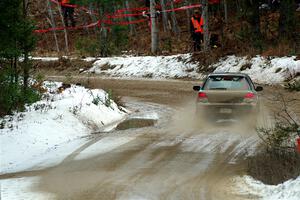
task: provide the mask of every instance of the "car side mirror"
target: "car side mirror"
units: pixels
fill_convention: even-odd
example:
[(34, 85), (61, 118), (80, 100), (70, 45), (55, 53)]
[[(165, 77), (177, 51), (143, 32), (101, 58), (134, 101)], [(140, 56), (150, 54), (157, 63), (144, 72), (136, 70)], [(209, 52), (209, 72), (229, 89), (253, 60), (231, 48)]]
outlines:
[(201, 86), (193, 86), (193, 90), (198, 92), (201, 88)]
[(254, 89), (259, 92), (259, 91), (263, 91), (263, 87), (262, 86), (258, 86)]

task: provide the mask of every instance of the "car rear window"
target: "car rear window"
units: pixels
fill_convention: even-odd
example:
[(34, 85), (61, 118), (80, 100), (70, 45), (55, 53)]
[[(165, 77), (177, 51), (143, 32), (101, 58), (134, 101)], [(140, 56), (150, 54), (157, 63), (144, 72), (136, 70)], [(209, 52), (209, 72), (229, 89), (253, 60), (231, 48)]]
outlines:
[(210, 76), (207, 80), (204, 86), (204, 89), (207, 90), (249, 90), (251, 89), (249, 84), (245, 77), (241, 76)]

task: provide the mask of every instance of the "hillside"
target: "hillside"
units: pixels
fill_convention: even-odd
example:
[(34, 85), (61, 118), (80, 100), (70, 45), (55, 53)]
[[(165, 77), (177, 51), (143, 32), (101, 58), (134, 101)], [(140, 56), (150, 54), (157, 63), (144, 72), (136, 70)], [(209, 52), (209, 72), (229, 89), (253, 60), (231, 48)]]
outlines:
[[(101, 51), (102, 46), (106, 46), (107, 50), (104, 54), (110, 55), (112, 54), (116, 55), (126, 53), (141, 55), (142, 54), (149, 54), (150, 50), (151, 38), (149, 26), (146, 18), (140, 15), (142, 10), (121, 13), (123, 14), (138, 15), (129, 19), (126, 15), (122, 18), (113, 19), (112, 23), (122, 25), (114, 25), (106, 24), (101, 30), (97, 26), (88, 28), (82, 26), (94, 23), (98, 20), (107, 20), (107, 17), (99, 17), (98, 12), (94, 5), (90, 4), (89, 8), (85, 7), (75, 9), (75, 15), (76, 25), (75, 29), (71, 28), (66, 34), (63, 30), (36, 34), (38, 38), (38, 47), (36, 53), (40, 55), (63, 55), (68, 54), (86, 56), (93, 55), (91, 56), (102, 55)], [(295, 18), (297, 23), (293, 34), (281, 36), (280, 27), (280, 9), (260, 9), (259, 12), (260, 19), (259, 24), (251, 24), (251, 14), (252, 10), (234, 3), (228, 3), (228, 15), (227, 23), (225, 22), (224, 9), (223, 4), (210, 5), (209, 24), (209, 29), (211, 34), (217, 34), (219, 47), (210, 51), (209, 55), (200, 53), (199, 59), (204, 58), (212, 59), (212, 63), (218, 58), (228, 54), (249, 55), (254, 55), (258, 54), (276, 56), (295, 55), (299, 55), (300, 37), (298, 37), (300, 32), (299, 24), (300, 18), (300, 12), (292, 12)], [(194, 9), (184, 9), (175, 12), (177, 27), (173, 24), (172, 12), (168, 12), (168, 30), (164, 31), (163, 20), (163, 15), (161, 11), (158, 18), (159, 24), (159, 42), (160, 54), (167, 55), (179, 53), (186, 53), (193, 52), (193, 44), (190, 34), (189, 19)], [(55, 23), (55, 27), (63, 27), (62, 21), (58, 10), (59, 6), (51, 2), (48, 4), (44, 2), (33, 0), (31, 11), (32, 17), (36, 22), (38, 29), (44, 29), (51, 28), (51, 24)], [(114, 3), (105, 13), (119, 16), (119, 12), (113, 12), (124, 8), (124, 3)], [(199, 4), (199, 1), (179, 1), (174, 2), (174, 8), (181, 8), (187, 5), (186, 2), (192, 5)], [(144, 7), (143, 1), (129, 1), (130, 8), (140, 8)], [(253, 30), (255, 26), (259, 26), (261, 34), (260, 38), (253, 38)], [(146, 21), (131, 25), (125, 25), (130, 20), (134, 21), (144, 20)], [(57, 38), (58, 48), (55, 44), (55, 34)], [(104, 41), (103, 34), (108, 34)], [(167, 5), (167, 9), (171, 9), (171, 5)], [(53, 20), (51, 20), (51, 11), (53, 15)], [(70, 49), (68, 53), (66, 46)]]

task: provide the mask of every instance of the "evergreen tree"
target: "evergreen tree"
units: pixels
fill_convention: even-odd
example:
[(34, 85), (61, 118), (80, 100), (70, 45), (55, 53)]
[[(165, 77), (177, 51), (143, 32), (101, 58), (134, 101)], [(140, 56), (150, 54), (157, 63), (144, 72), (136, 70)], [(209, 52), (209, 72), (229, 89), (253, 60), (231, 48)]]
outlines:
[[(123, 41), (127, 41), (127, 36), (126, 36), (121, 32), (127, 32), (128, 34), (128, 28), (121, 27), (116, 25), (111, 27), (110, 31), (108, 33), (107, 26), (103, 23), (101, 23), (99, 29), (99, 37), (98, 35), (100, 55), (105, 57), (113, 53), (114, 52), (120, 52), (121, 48), (122, 48), (123, 42), (117, 44), (115, 44), (121, 40), (119, 39), (123, 39)], [(119, 8), (123, 8), (123, 0), (74, 0), (70, 2), (72, 3), (88, 7), (88, 6), (92, 5), (98, 13), (98, 20), (102, 21), (107, 20), (108, 20), (106, 13), (113, 13)], [(108, 19), (113, 21), (117, 21), (119, 19)], [(117, 38), (120, 37), (123, 36), (125, 37), (123, 38)]]
[[(35, 40), (32, 32), (34, 28), (32, 24), (27, 18), (27, 2), (20, 0), (2, 0), (0, 3), (0, 27), (4, 27), (0, 29), (0, 60), (1, 64), (0, 73), (0, 86), (2, 91), (0, 95), (0, 115), (8, 113), (17, 108), (22, 108), (24, 104), (33, 100), (28, 87), (28, 84), (30, 65), (28, 57), (30, 52), (34, 49), (35, 44)], [(21, 75), (24, 79), (20, 87), (19, 76), (20, 71), (24, 71)], [(24, 60), (20, 63), (19, 61), (20, 57)]]
[(288, 38), (292, 38), (293, 35), (295, 31), (296, 26), (295, 7), (295, 1), (293, 0), (282, 0), (280, 3), (280, 12), (279, 27), (279, 31), (281, 38), (285, 38), (284, 37)]

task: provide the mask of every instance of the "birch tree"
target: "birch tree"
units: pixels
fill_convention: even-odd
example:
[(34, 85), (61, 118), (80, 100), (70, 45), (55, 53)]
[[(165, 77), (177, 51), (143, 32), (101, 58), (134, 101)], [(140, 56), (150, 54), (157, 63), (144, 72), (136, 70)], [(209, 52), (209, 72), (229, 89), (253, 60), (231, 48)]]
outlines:
[(165, 12), (166, 8), (165, 0), (160, 0), (162, 11), (162, 17), (164, 32), (167, 32), (168, 28), (168, 14)]
[(158, 28), (156, 18), (157, 17), (156, 10), (155, 6), (156, 6), (155, 0), (150, 0), (150, 11), (151, 33), (151, 51), (153, 54), (157, 54), (158, 50)]
[[(53, 28), (57, 27), (56, 26), (53, 14), (52, 8), (49, 0), (47, 0), (47, 5), (48, 11), (50, 18), (50, 23), (52, 27)], [(56, 50), (58, 52), (60, 51), (58, 43), (57, 35), (55, 30), (53, 30), (53, 35), (55, 40)]]
[(67, 31), (66, 26), (62, 12), (60, 4), (57, 4), (57, 9), (58, 9), (62, 24), (63, 24), (64, 28), (65, 45), (65, 49), (68, 55), (69, 53), (69, 46), (68, 35)]
[[(135, 28), (133, 24), (129, 24), (130, 31), (131, 35), (135, 34)], [(126, 9), (130, 9), (130, 6), (128, 0), (126, 0), (125, 3)], [(131, 22), (132, 21), (132, 17), (128, 17), (128, 21)]]
[[(191, 27), (190, 27), (191, 13), (190, 9), (188, 9), (186, 10), (187, 20), (188, 29), (189, 31)], [(187, 6), (191, 5), (190, 1), (189, 0), (185, 0), (185, 5)]]
[(178, 34), (180, 32), (176, 17), (176, 15), (174, 9), (174, 5), (173, 0), (170, 0), (171, 9), (172, 9), (171, 15), (172, 23), (172, 28), (175, 34)]
[(204, 22), (204, 50), (206, 53), (209, 49), (209, 39), (210, 41), (209, 32), (209, 28), (208, 24), (209, 20), (208, 21), (209, 16), (208, 11), (208, 0), (202, 0), (202, 6)]

